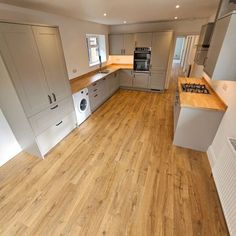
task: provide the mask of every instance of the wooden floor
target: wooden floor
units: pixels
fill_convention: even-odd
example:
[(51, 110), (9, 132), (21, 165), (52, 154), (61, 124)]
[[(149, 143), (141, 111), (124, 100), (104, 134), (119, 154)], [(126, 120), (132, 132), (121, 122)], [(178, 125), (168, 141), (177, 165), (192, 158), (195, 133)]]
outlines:
[(213, 235), (228, 235), (206, 154), (172, 146), (173, 130), (172, 104), (174, 96), (175, 84), (173, 79), (171, 87), (167, 92), (163, 94), (120, 90), (98, 110), (80, 127), (73, 132), (52, 151), (43, 161), (23, 153), (19, 155), (4, 166), (0, 168), (0, 235), (100, 235), (117, 236), (130, 235), (134, 236), (171, 235), (183, 236), (200, 235), (208, 236)]

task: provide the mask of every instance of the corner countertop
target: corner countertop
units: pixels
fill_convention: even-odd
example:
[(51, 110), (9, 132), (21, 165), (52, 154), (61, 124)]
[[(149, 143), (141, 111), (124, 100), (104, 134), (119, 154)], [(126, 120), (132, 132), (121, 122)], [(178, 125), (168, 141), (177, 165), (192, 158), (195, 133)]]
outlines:
[(81, 90), (87, 87), (93, 83), (121, 69), (126, 69), (131, 70), (133, 69), (133, 65), (131, 64), (111, 64), (101, 69), (105, 70), (109, 70), (109, 73), (105, 74), (99, 73), (99, 71), (98, 69), (94, 71), (88, 73), (78, 77), (71, 80), (70, 79), (70, 83), (72, 94), (76, 93)]
[[(178, 88), (179, 92), (180, 106), (183, 107), (193, 108), (204, 109), (215, 110), (224, 112), (227, 110), (227, 106), (212, 88), (204, 78), (187, 78), (181, 77), (179, 78), (178, 79)], [(192, 83), (201, 84), (205, 85), (208, 89), (210, 93), (211, 94), (201, 94), (197, 93), (183, 92), (182, 89), (181, 84), (183, 83)]]

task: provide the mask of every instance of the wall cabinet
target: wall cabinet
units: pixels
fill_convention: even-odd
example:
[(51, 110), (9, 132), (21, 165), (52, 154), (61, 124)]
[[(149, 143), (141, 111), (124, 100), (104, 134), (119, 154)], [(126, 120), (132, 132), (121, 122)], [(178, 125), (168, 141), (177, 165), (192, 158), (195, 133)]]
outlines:
[(236, 52), (236, 14), (232, 14), (228, 16), (217, 20), (213, 34), (209, 50), (208, 52), (204, 70), (212, 79), (217, 80), (236, 80), (236, 69), (235, 65), (236, 57), (235, 50)]
[[(6, 93), (3, 89), (7, 87), (8, 90), (6, 95), (11, 94), (12, 99), (8, 100), (2, 101), (1, 105), (11, 127), (19, 143), (24, 150), (37, 156), (43, 157), (53, 146), (74, 128), (76, 123), (73, 104), (70, 89), (58, 28), (52, 27), (46, 27), (5, 23), (0, 23), (0, 49), (2, 61), (1, 69), (6, 71), (7, 80), (1, 80), (4, 86), (1, 86), (1, 93)], [(48, 143), (46, 148), (43, 147), (46, 142), (42, 137), (38, 138), (43, 132), (46, 132), (50, 130), (50, 137), (53, 141)], [(16, 114), (14, 110), (19, 106), (23, 108)], [(71, 118), (64, 122), (64, 118), (69, 115)], [(21, 117), (20, 121), (17, 117)], [(67, 127), (64, 131), (63, 127)]]
[(135, 47), (152, 47), (152, 33), (136, 33), (135, 36)]
[(135, 39), (134, 34), (112, 34), (110, 35), (109, 36), (109, 43), (110, 55), (133, 55), (134, 50), (135, 46)]

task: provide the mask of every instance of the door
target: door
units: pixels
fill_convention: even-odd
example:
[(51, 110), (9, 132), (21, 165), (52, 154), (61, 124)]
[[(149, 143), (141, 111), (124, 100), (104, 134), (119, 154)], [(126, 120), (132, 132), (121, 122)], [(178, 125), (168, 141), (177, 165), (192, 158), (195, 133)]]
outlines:
[(123, 35), (124, 39), (124, 54), (127, 55), (132, 55), (134, 54), (135, 44), (135, 35), (133, 34), (125, 34)]
[(135, 73), (134, 76), (133, 83), (133, 87), (138, 88), (142, 88), (147, 89), (149, 84), (149, 74), (143, 73)]
[(119, 34), (115, 35), (109, 35), (109, 43), (110, 55), (120, 55), (124, 54), (124, 41), (123, 34)]
[(65, 98), (70, 95), (69, 80), (66, 68), (63, 51), (58, 30), (57, 28), (50, 27), (46, 27), (32, 26), (41, 59), (44, 69), (45, 74), (49, 87), (54, 102), (59, 101)]
[(136, 43), (135, 47), (152, 47), (152, 33), (137, 33), (135, 36), (135, 45)]
[(48, 96), (50, 93), (47, 82), (45, 78), (43, 67), (41, 63), (36, 44), (32, 33), (31, 26), (15, 24), (0, 23), (0, 50), (5, 64), (8, 70), (16, 90), (21, 101), (27, 116), (31, 116), (39, 112), (44, 109), (50, 105), (49, 98)]

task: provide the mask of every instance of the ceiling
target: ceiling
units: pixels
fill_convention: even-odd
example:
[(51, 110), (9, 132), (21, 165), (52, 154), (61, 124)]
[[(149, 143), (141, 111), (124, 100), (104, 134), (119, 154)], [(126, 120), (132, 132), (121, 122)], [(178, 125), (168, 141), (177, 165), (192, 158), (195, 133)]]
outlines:
[[(124, 20), (128, 23), (135, 23), (148, 22), (174, 20), (175, 15), (180, 19), (187, 19), (204, 18), (209, 17), (216, 12), (219, 0), (0, 0), (0, 2), (32, 9), (39, 10), (71, 17), (108, 25), (114, 25), (123, 24)], [(174, 6), (180, 5), (179, 10)], [(104, 13), (108, 13), (105, 18)]]

